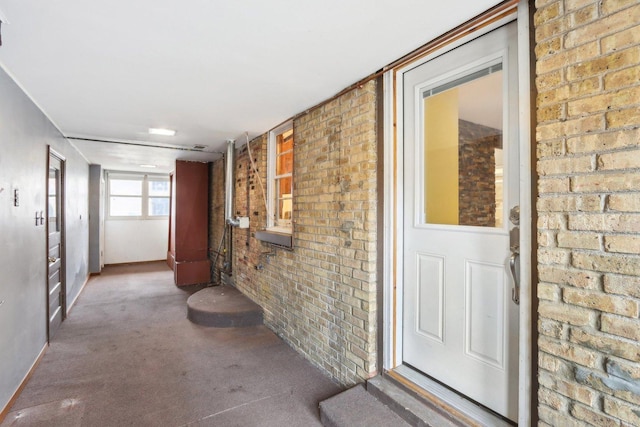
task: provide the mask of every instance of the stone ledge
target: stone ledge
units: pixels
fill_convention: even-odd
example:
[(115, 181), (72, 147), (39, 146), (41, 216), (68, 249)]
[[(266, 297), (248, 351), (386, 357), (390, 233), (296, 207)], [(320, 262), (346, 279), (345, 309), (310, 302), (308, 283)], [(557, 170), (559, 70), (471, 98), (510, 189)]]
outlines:
[(389, 408), (376, 399), (375, 397), (366, 391), (363, 385), (358, 385), (326, 400), (320, 403), (320, 416), (323, 426), (328, 427), (359, 427), (382, 426), (410, 426), (405, 421)]
[(236, 289), (229, 286), (217, 286), (203, 289), (190, 296), (187, 301), (187, 317), (192, 322), (204, 326), (209, 326), (222, 328), (235, 327), (244, 327), (260, 325), (263, 323), (263, 313), (261, 308)]

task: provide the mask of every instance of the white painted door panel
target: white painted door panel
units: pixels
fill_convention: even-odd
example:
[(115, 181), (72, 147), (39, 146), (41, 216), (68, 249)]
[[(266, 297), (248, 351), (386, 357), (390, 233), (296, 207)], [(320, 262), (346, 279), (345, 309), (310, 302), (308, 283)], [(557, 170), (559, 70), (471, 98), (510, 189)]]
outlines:
[[(509, 248), (509, 231), (508, 210), (518, 202), (517, 77), (515, 24), (510, 24), (404, 73), (404, 229), (403, 362), (512, 420), (517, 420), (518, 307), (512, 300), (513, 282), (508, 270)], [(432, 149), (427, 142), (434, 127), (445, 126), (446, 119), (431, 120), (427, 114), (440, 114), (447, 108), (446, 103), (434, 103), (435, 95), (454, 90), (470, 94), (468, 83), (486, 75), (494, 87), (498, 84), (498, 100), (476, 91), (481, 100), (473, 99), (463, 106), (460, 101), (452, 126), (456, 127), (455, 166), (459, 168), (452, 175), (455, 216), (444, 212), (447, 199), (446, 184), (451, 167), (433, 175), (433, 170), (443, 165), (439, 157), (431, 164), (428, 156), (442, 156), (445, 149)], [(501, 131), (499, 148), (485, 155), (495, 163), (490, 165), (491, 183), (476, 181), (475, 173), (487, 165), (476, 152), (463, 154), (462, 131), (470, 126), (476, 142), (482, 139), (479, 135), (492, 129)], [(489, 203), (468, 203), (487, 186), (495, 198)], [(496, 125), (482, 114), (499, 104), (502, 109)], [(492, 213), (482, 213), (484, 205), (491, 205)]]

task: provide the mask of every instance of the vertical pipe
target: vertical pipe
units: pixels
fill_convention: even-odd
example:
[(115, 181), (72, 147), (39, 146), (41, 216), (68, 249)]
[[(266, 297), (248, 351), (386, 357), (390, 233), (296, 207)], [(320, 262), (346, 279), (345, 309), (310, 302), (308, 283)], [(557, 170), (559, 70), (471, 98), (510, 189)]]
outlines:
[(230, 138), (227, 142), (227, 147), (225, 167), (226, 167), (225, 174), (225, 232), (222, 239), (226, 236), (228, 244), (226, 246), (224, 267), (223, 267), (226, 274), (230, 276), (232, 268), (231, 264), (232, 260), (232, 244), (233, 240), (231, 236), (230, 228), (239, 226), (239, 220), (234, 219), (233, 205), (234, 199), (234, 192), (235, 146), (235, 141)]
[(226, 223), (237, 227), (237, 221), (234, 221), (233, 216), (234, 184), (235, 152), (235, 144), (234, 140), (227, 140), (226, 164), (225, 185), (226, 185), (225, 192), (225, 219)]

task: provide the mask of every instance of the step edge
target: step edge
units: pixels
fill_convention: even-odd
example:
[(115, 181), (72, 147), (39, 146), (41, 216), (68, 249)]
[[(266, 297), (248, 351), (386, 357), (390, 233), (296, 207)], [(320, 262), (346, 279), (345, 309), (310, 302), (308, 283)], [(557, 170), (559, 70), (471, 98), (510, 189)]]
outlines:
[[(353, 412), (348, 413), (345, 418), (345, 414), (338, 410), (334, 412), (331, 410), (334, 404), (344, 399), (352, 398), (348, 393), (365, 393), (359, 398), (372, 399), (367, 403), (372, 403), (378, 410), (384, 412), (379, 415), (389, 421), (393, 419), (393, 426), (411, 426), (398, 413), (378, 399), (367, 390), (366, 383), (360, 383), (324, 400), (319, 403), (320, 416), (321, 422), (324, 427), (342, 427), (355, 425), (358, 426), (364, 426), (362, 418), (357, 422), (353, 423), (351, 417), (358, 417), (358, 414)], [(387, 423), (386, 425), (392, 425)]]
[[(442, 410), (431, 403), (420, 398), (414, 395), (412, 391), (406, 389), (387, 376), (379, 375), (367, 381), (367, 391), (388, 407), (396, 412), (399, 416), (412, 425), (417, 426), (445, 425), (452, 426), (463, 426), (460, 420), (453, 415)], [(402, 400), (396, 398), (385, 392), (384, 388), (390, 389), (397, 394), (403, 396)]]
[(340, 420), (335, 420), (335, 414), (331, 414), (330, 408), (333, 401), (340, 399), (342, 395), (357, 387), (363, 387), (364, 389), (364, 384), (360, 384), (353, 387), (343, 390), (338, 393), (319, 402), (319, 406), (320, 420), (323, 427), (342, 427), (339, 423)]
[[(262, 311), (250, 312), (243, 312), (231, 314), (225, 313), (215, 313), (191, 309), (187, 309), (187, 319), (194, 323), (202, 326), (217, 327), (221, 328), (240, 327), (258, 326), (264, 324), (264, 319)], [(247, 313), (251, 313), (251, 315), (247, 315)]]

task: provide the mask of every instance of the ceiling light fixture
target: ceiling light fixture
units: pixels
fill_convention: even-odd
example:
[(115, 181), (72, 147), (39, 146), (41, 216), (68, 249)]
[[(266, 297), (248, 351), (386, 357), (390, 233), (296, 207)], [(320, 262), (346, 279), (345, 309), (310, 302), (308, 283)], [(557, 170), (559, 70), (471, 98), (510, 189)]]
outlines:
[(142, 164), (140, 165), (139, 166), (139, 167), (146, 168), (155, 168), (158, 166), (151, 164)]
[(171, 136), (175, 136), (176, 132), (176, 131), (171, 129), (157, 128), (149, 128), (148, 133), (152, 135)]

